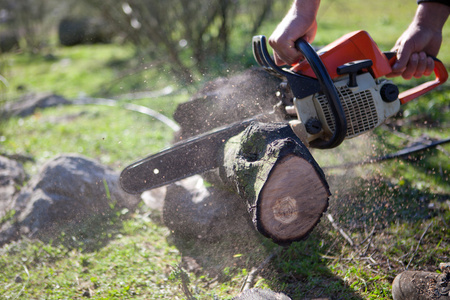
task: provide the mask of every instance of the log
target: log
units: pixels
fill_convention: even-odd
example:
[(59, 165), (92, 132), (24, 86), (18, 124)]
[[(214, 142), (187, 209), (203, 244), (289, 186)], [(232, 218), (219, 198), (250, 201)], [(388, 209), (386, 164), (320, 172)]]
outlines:
[[(179, 236), (185, 236), (190, 239), (201, 234), (203, 240), (217, 240), (226, 237), (219, 231), (228, 232), (235, 237), (237, 232), (246, 233), (250, 230), (255, 233), (251, 226), (259, 232), (280, 244), (285, 244), (305, 238), (318, 222), (328, 205), (329, 189), (323, 173), (307, 149), (295, 135), (287, 124), (274, 124), (254, 123), (247, 130), (224, 143), (217, 156), (219, 168), (202, 174), (203, 178), (209, 183), (208, 190), (210, 195), (199, 202), (200, 190), (193, 188), (168, 187), (170, 191), (189, 191), (181, 194), (169, 192), (165, 200), (164, 221), (171, 230)], [(281, 99), (276, 96), (280, 80), (260, 68), (246, 71), (228, 78), (219, 78), (208, 83), (187, 102), (179, 105), (174, 115), (181, 128), (177, 141), (191, 137), (212, 129), (270, 111)], [(271, 122), (284, 120), (284, 116), (278, 112), (270, 117)], [(252, 220), (252, 224), (247, 225), (240, 219), (244, 216)], [(226, 194), (222, 189), (232, 191)]]
[(306, 147), (294, 133), (287, 123), (253, 123), (242, 133), (233, 137), (225, 143), (223, 155), (223, 166), (219, 169), (220, 175), (224, 183), (232, 187), (246, 203), (252, 219), (253, 224), (260, 233), (279, 244), (287, 244), (305, 238), (318, 222), (328, 206), (328, 199), (330, 195), (329, 187), (322, 171)]

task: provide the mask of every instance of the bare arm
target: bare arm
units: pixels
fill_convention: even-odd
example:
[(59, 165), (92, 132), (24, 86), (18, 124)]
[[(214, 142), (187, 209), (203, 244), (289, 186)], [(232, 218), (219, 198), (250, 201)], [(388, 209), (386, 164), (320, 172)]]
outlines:
[(294, 0), (294, 3), (284, 18), (269, 38), (269, 43), (274, 51), (274, 58), (277, 65), (293, 64), (299, 61), (302, 57), (301, 53), (295, 48), (294, 43), (297, 39), (302, 37), (307, 41), (311, 43), (314, 39), (317, 31), (316, 15), (320, 4), (320, 0)]

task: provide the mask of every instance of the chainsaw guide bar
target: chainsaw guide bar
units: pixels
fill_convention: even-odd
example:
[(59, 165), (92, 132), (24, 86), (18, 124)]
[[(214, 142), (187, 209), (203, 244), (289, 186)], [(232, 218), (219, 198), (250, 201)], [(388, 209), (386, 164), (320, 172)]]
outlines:
[(221, 164), (219, 152), (223, 149), (223, 144), (230, 138), (238, 134), (247, 128), (252, 122), (257, 121), (257, 117), (228, 125), (178, 143), (156, 154), (150, 156), (134, 163), (127, 167), (121, 172), (120, 181), (122, 187), (127, 193), (136, 194), (174, 182), (219, 167)]

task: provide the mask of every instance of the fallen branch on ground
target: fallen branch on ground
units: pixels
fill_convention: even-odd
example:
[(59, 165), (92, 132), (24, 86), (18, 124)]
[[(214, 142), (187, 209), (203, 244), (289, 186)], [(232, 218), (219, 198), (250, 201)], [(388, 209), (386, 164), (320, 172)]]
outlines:
[(423, 239), (429, 229), (433, 223), (433, 221), (431, 221), (428, 225), (423, 233), (415, 250), (408, 264), (405, 269), (405, 270), (409, 270), (408, 269), (413, 259), (417, 253)]
[(325, 170), (331, 169), (346, 168), (350, 168), (364, 165), (369, 164), (377, 163), (397, 158), (403, 157), (426, 150), (431, 148), (435, 148), (443, 144), (450, 143), (450, 137), (445, 139), (438, 140), (430, 143), (424, 143), (422, 142), (405, 148), (394, 153), (383, 156), (372, 158), (358, 162), (353, 163), (349, 163), (325, 167), (321, 168)]
[(176, 132), (180, 130), (180, 127), (173, 121), (169, 118), (147, 107), (139, 105), (127, 103), (121, 104), (116, 100), (104, 98), (99, 98), (83, 97), (73, 101), (73, 104), (80, 105), (94, 104), (99, 105), (116, 106), (120, 106), (126, 109), (144, 114), (152, 117), (165, 124), (169, 127)]
[(254, 280), (255, 278), (258, 274), (273, 258), (277, 256), (280, 251), (281, 247), (277, 247), (257, 268), (252, 268), (250, 272), (248, 274), (242, 286), (241, 287), (240, 292), (244, 291), (253, 287)]
[(352, 239), (345, 233), (343, 229), (340, 228), (336, 223), (331, 215), (332, 214), (327, 213), (327, 217), (330, 222), (335, 229), (336, 230), (340, 233), (349, 244), (353, 247), (355, 247), (355, 245)]

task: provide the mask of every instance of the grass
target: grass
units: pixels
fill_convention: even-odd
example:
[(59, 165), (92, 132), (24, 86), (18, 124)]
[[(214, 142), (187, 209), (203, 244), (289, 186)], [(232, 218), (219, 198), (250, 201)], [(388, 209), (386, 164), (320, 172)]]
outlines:
[[(97, 105), (79, 106), (75, 105), (67, 107), (60, 107), (38, 111), (32, 116), (28, 118), (18, 118), (12, 119), (3, 126), (2, 148), (9, 153), (20, 153), (34, 157), (40, 163), (60, 153), (77, 153), (95, 158), (104, 163), (117, 168), (123, 167), (125, 163), (133, 161), (138, 157), (142, 157), (166, 147), (172, 142), (172, 136), (166, 125), (145, 115), (128, 111), (120, 107), (101, 106)], [(185, 100), (186, 96), (182, 94), (173, 97), (147, 101), (146, 106), (167, 115), (171, 115), (177, 102)], [(63, 141), (56, 147), (57, 141)], [(139, 136), (133, 132), (140, 132)], [(134, 149), (131, 153), (128, 149)]]
[(173, 288), (165, 288), (171, 265), (176, 265), (180, 253), (173, 247), (167, 245), (161, 237), (167, 236), (168, 232), (164, 227), (158, 226), (141, 217), (135, 217), (132, 222), (124, 222), (121, 230), (107, 229), (108, 234), (115, 236), (107, 246), (99, 249), (95, 252), (84, 252), (77, 249), (70, 249), (60, 244), (45, 244), (41, 242), (24, 240), (8, 245), (1, 250), (1, 264), (3, 272), (0, 276), (1, 285), (0, 290), (5, 299), (17, 298), (26, 299), (40, 298), (53, 299), (90, 297), (96, 299), (124, 299), (128, 298), (147, 299), (150, 291), (153, 299), (161, 299), (176, 298), (178, 291)]
[[(157, 299), (187, 299), (188, 293), (197, 299), (230, 299), (239, 292), (253, 268), (262, 267), (253, 285), (285, 293), (294, 299), (306, 299), (326, 297), (333, 299), (390, 299), (392, 278), (404, 269), (435, 271), (439, 262), (449, 261), (450, 245), (450, 193), (449, 174), (450, 170), (449, 145), (405, 158), (350, 168), (327, 168), (339, 164), (358, 161), (394, 152), (407, 146), (410, 141), (424, 135), (434, 138), (448, 138), (449, 120), (449, 83), (443, 87), (403, 107), (401, 114), (373, 132), (343, 143), (339, 148), (325, 151), (313, 150), (313, 156), (324, 169), (333, 193), (328, 211), (353, 242), (352, 247), (325, 217), (306, 240), (282, 249), (259, 236), (249, 239), (224, 238), (220, 241), (206, 243), (195, 241), (181, 243), (162, 223), (160, 214), (142, 205), (135, 212), (119, 211), (103, 218), (90, 220), (77, 230), (60, 232), (55, 240), (49, 242), (23, 239), (0, 248), (0, 294), (6, 299)], [(169, 75), (159, 69), (159, 63), (137, 59), (134, 50), (126, 46), (113, 44), (62, 48), (55, 46), (43, 53), (31, 55), (23, 53), (3, 55), (1, 72), (8, 81), (9, 87), (1, 86), (2, 98), (11, 100), (26, 92), (51, 91), (71, 99), (81, 96), (112, 97), (143, 90), (159, 90), (167, 86), (174, 86), (177, 93), (164, 97), (118, 100), (119, 105), (131, 103), (143, 105), (170, 117), (179, 103), (187, 101), (195, 89), (178, 86)], [(28, 174), (35, 174), (44, 161), (61, 153), (77, 153), (94, 158), (117, 170), (137, 159), (165, 148), (172, 142), (173, 133), (167, 126), (151, 118), (122, 108), (97, 105), (78, 106), (74, 105), (41, 110), (28, 117), (0, 121), (0, 153), (25, 154), (33, 157), (36, 161), (24, 163)], [(323, 45), (350, 31), (366, 29), (383, 50), (389, 50), (406, 27), (415, 10), (415, 1), (377, 1), (373, 2), (329, 0), (323, 2), (318, 16), (319, 29), (315, 44)], [(235, 63), (220, 67), (236, 73), (251, 63), (250, 37), (239, 31), (233, 41)], [(261, 34), (270, 35), (277, 21), (274, 15), (272, 20), (262, 25)], [(450, 43), (444, 43), (439, 56), (446, 63), (450, 61)], [(410, 88), (423, 80), (406, 81), (395, 78), (401, 89)], [(189, 269), (184, 262), (187, 256), (202, 262), (198, 268)], [(446, 24), (444, 40), (450, 40), (450, 27)], [(7, 222), (15, 213), (10, 211), (0, 222)], [(278, 3), (280, 11), (290, 3), (286, 1)], [(267, 264), (261, 265), (268, 256), (272, 258)], [(214, 76), (213, 72), (204, 76), (205, 80)]]

